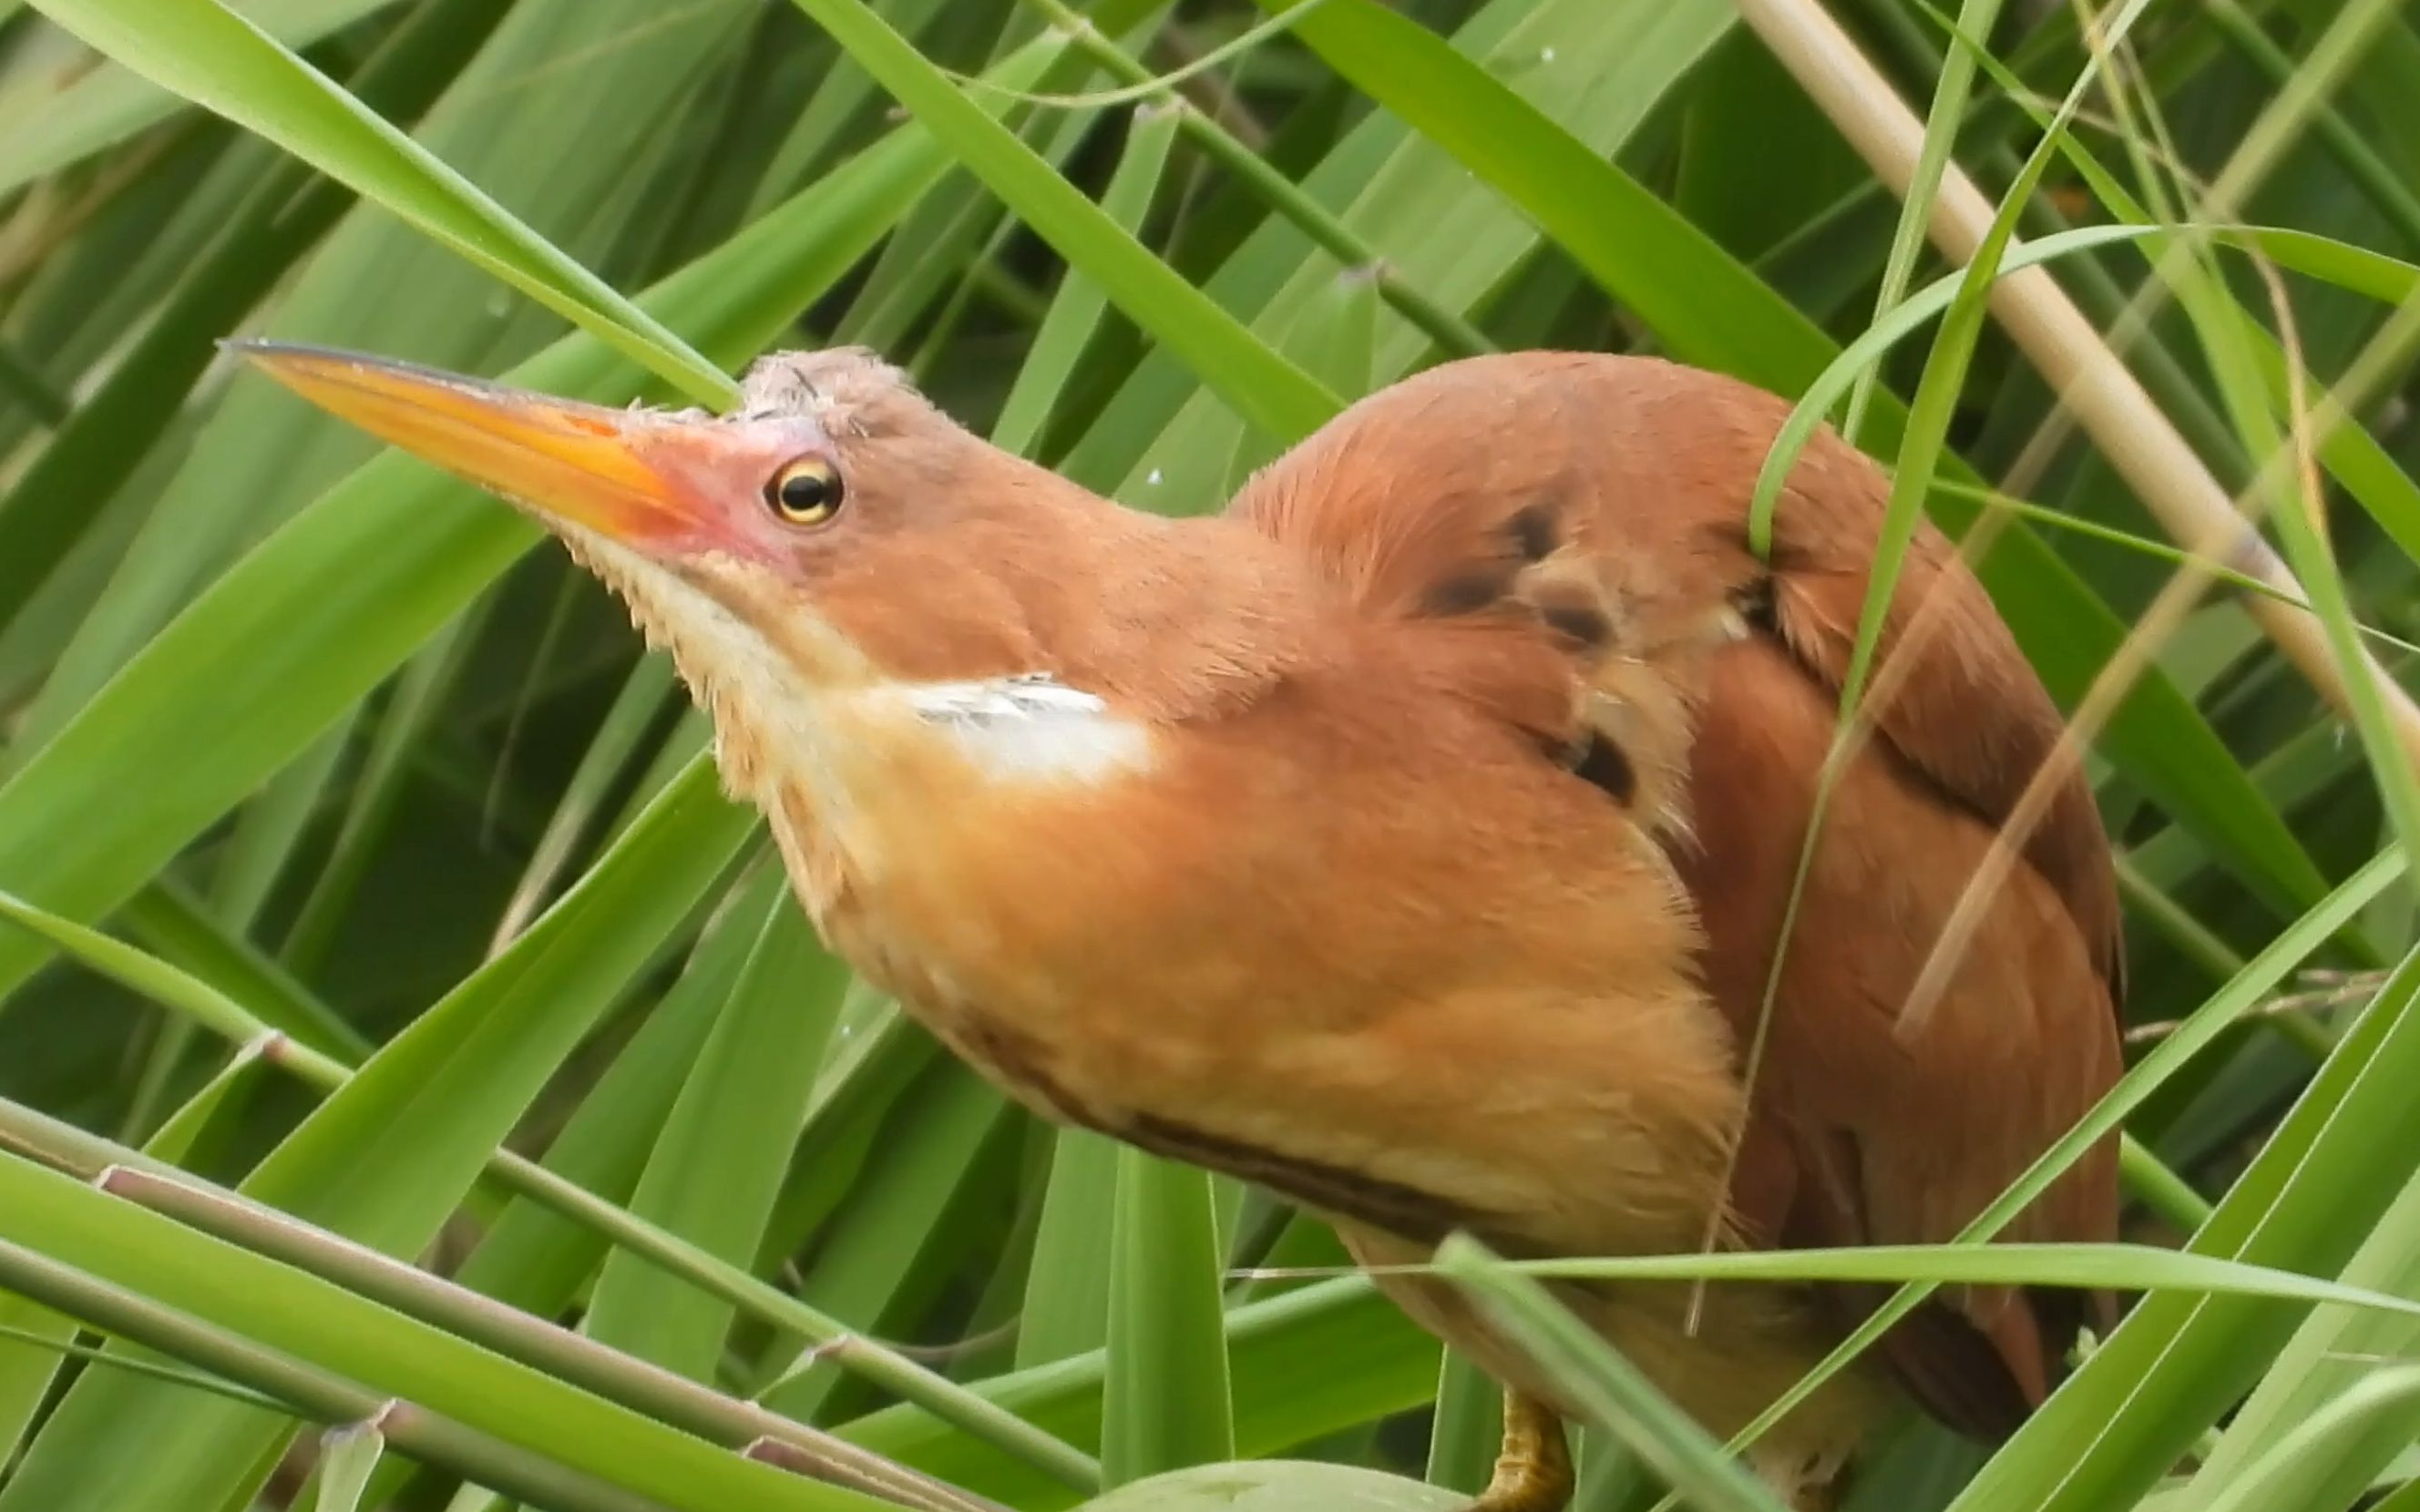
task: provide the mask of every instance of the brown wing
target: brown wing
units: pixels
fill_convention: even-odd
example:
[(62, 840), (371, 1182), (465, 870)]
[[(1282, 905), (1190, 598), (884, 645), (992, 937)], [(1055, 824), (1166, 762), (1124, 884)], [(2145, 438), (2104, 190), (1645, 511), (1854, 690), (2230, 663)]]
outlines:
[[(1745, 522), (1754, 478), (1787, 406), (1730, 379), (1652, 360), (1534, 352), (1447, 364), (1362, 402), (1247, 486), (1233, 512), (1308, 551), (1370, 611), (1456, 639), (1471, 696), (1500, 709), (1663, 836), (1704, 918), (1706, 983), (1746, 1045), (1755, 1036), (1777, 930), (1834, 717), (1888, 487), (1878, 468), (1826, 432), (1804, 453), (1782, 496), (1770, 569), (1746, 550)], [(1950, 908), (2060, 732), (2059, 717), (1979, 588), (1943, 537), (1920, 531), (1885, 625), (1870, 740), (1837, 787), (1782, 976), (1732, 1202), (1745, 1232), (1765, 1244), (1915, 1242), (1947, 1240), (2095, 1101), (2119, 1069), (2113, 1003), (2123, 977), (2119, 918), (2105, 835), (2082, 779), (2068, 779), (1995, 897), (1940, 1004), (1910, 1036), (1898, 1016)], [(2007, 1430), (2040, 1395), (2077, 1317), (2071, 1299), (1968, 1290), (1911, 1317), (1885, 1348), (1913, 1392), (1945, 1421), (1986, 1436)], [(2115, 1229), (2114, 1149), (2103, 1147), (2018, 1219), (2011, 1239), (2106, 1239)], [(1835, 1291), (1844, 1314), (1870, 1308), (1875, 1294)]]

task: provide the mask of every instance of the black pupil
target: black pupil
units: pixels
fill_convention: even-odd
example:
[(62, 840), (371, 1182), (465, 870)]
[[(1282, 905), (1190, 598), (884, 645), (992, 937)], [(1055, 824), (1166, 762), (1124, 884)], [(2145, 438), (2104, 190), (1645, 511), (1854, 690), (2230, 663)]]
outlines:
[(814, 514), (828, 506), (835, 492), (832, 479), (819, 472), (801, 471), (787, 475), (780, 485), (780, 501), (785, 512), (795, 515)]

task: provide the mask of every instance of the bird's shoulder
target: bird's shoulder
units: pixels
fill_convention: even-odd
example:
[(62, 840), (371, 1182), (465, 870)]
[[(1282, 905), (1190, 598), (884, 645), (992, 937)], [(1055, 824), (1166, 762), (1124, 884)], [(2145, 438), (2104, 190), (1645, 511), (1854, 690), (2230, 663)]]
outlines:
[[(1231, 511), (1303, 555), (1357, 609), (1433, 646), (1473, 701), (1501, 708), (1664, 840), (1705, 927), (1707, 990), (1744, 1046), (1760, 1039), (1767, 977), (1849, 665), (1889, 492), (1881, 469), (1829, 432), (1818, 432), (1787, 475), (1765, 557), (1748, 548), (1748, 501), (1787, 404), (1735, 379), (1650, 359), (1520, 353), (1446, 365), (1364, 400), (1251, 481)], [(1863, 714), (1871, 726), (1836, 796), (1794, 938), (1772, 1062), (1752, 1090), (1755, 1114), (1734, 1200), (1765, 1243), (1937, 1242), (1947, 1238), (2086, 1108), (2116, 1072), (2113, 1001), (2123, 990), (2119, 914), (2106, 837), (2079, 769), (2047, 775), (2050, 802), (1987, 911), (1978, 956), (1919, 1039), (1899, 1035), (1894, 1015), (1980, 857), (1999, 838), (2059, 741), (2061, 718), (1974, 575), (1937, 530), (1919, 525), (1888, 604)], [(1968, 1427), (2004, 1426), (2007, 1404), (2036, 1394), (2056, 1335), (2024, 1300), (1978, 1295), (1968, 1311), (1931, 1309), (1892, 1338), (1900, 1375), (1941, 1415)], [(2027, 1237), (2103, 1237), (2114, 1193), (2105, 1149), (2019, 1223)]]
[[(1541, 748), (1590, 773), (1647, 827), (1676, 840), (1686, 830), (1694, 795), (1687, 775), (1715, 655), (1745, 639), (1777, 647), (1797, 673), (1836, 699), (1844, 681), (1887, 499), (1887, 480), (1871, 459), (1819, 430), (1786, 478), (1766, 560), (1748, 549), (1747, 512), (1757, 475), (1789, 407), (1776, 395), (1725, 376), (1653, 358), (1523, 351), (1447, 363), (1362, 399), (1248, 482), (1226, 513), (1298, 554), (1363, 616), (1388, 621), (1433, 647), (1429, 659), (1458, 670), (1469, 696), (1533, 733)], [(1866, 707), (1879, 745), (1906, 779), (1997, 830), (2053, 752), (2062, 720), (1975, 577), (1936, 529), (1919, 525), (1888, 610)], [(2070, 770), (2023, 849), (2073, 918), (2113, 995), (2123, 986), (2119, 914), (2102, 822), (2079, 773)]]

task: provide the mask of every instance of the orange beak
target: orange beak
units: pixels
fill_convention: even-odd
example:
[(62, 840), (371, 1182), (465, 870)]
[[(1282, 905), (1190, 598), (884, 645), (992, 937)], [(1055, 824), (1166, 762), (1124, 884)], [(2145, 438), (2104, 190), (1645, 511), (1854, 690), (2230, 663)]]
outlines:
[[(708, 500), (661, 464), (709, 462), (721, 439), (710, 424), (557, 398), (418, 365), (335, 349), (277, 343), (237, 342), (230, 348), (282, 384), (342, 420), (549, 519), (579, 526), (636, 548), (668, 548), (711, 532), (714, 517)], [(683, 465), (677, 471), (697, 477), (699, 471)]]

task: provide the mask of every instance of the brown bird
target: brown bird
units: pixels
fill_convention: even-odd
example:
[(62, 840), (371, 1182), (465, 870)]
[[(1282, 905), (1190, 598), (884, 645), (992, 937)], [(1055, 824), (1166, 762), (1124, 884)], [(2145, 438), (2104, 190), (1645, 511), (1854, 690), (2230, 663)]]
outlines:
[[(1769, 563), (1745, 544), (1751, 485), (1786, 406), (1733, 379), (1649, 359), (1536, 352), (1450, 363), (1361, 401), (1254, 478), (1218, 517), (1174, 519), (1126, 510), (970, 436), (866, 350), (774, 354), (754, 364), (735, 414), (604, 409), (348, 353), (253, 346), (251, 359), (314, 403), (525, 506), (620, 595), (712, 716), (725, 780), (766, 813), (801, 902), (833, 949), (1036, 1112), (1261, 1183), (1332, 1220), (1366, 1264), (1419, 1259), (1453, 1229), (1528, 1257), (1947, 1240), (2095, 1101), (2118, 1071), (2119, 917), (2104, 831), (2082, 779), (2067, 774), (1929, 1011), (1901, 1015), (1945, 920), (2060, 733), (2058, 715), (1975, 580), (1941, 535), (1920, 529), (1886, 625), (1870, 738), (1839, 778), (1790, 940), (1759, 1074), (1745, 1072), (1888, 492), (1878, 468), (1828, 433), (1806, 449), (1781, 496)], [(2047, 1393), (2084, 1312), (2076, 1295), (1970, 1288), (1933, 1300), (1750, 1450), (1755, 1469), (1803, 1506), (1817, 1506), (1899, 1393), (1976, 1436), (2005, 1435)], [(1878, 1288), (1570, 1285), (1566, 1300), (1714, 1433), (1730, 1436), (1799, 1377), (1880, 1296)], [(1558, 1387), (1434, 1279), (1384, 1276), (1390, 1294), (1508, 1386), (1507, 1448), (1481, 1512), (1550, 1512), (1571, 1489)], [(2103, 1145), (2016, 1220), (2013, 1239), (2105, 1240), (2115, 1229), (2114, 1150)]]

